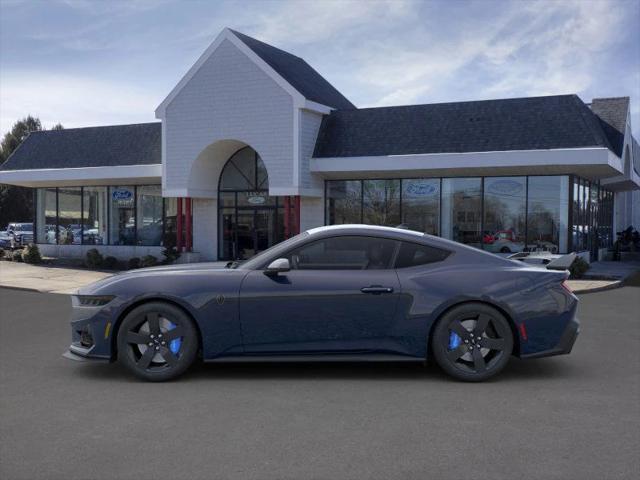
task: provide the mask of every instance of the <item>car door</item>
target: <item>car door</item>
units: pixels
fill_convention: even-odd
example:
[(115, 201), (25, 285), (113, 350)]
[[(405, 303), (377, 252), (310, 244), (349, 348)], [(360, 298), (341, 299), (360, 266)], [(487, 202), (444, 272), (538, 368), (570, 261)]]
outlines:
[(288, 353), (389, 351), (389, 331), (393, 322), (400, 293), (400, 284), (396, 272), (391, 268), (398, 242), (386, 238), (363, 236), (333, 236), (310, 241), (280, 256), (289, 259), (291, 270), (268, 276), (263, 270), (254, 270), (245, 277), (240, 291), (240, 317), (242, 328), (245, 353)]

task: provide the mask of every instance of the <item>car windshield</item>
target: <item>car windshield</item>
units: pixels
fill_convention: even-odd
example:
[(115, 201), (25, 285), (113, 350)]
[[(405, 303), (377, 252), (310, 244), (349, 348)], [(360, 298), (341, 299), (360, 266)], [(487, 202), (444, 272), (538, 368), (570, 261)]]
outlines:
[(230, 268), (253, 269), (259, 268), (265, 260), (267, 258), (274, 254), (286, 251), (290, 245), (294, 243), (302, 237), (308, 235), (308, 232), (303, 232), (299, 234), (273, 246), (261, 252), (245, 262), (240, 263), (234, 262)]
[(31, 228), (31, 224), (17, 224), (13, 225), (13, 230), (18, 231), (30, 231), (32, 227)]

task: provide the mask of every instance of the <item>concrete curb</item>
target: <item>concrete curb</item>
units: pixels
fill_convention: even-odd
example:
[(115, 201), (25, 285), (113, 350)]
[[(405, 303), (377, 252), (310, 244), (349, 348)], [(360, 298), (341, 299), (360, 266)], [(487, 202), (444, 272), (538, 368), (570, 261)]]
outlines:
[(573, 293), (577, 295), (580, 294), (584, 294), (595, 293), (615, 289), (620, 288), (625, 285), (623, 281), (617, 280), (619, 281), (612, 282), (611, 284), (599, 287), (592, 288), (578, 289), (573, 290)]

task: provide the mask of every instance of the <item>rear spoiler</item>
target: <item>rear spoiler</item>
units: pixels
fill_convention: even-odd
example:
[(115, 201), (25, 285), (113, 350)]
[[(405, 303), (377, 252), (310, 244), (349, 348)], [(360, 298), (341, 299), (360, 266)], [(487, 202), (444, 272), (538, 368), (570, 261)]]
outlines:
[(553, 260), (546, 265), (546, 269), (557, 270), (568, 270), (573, 263), (577, 256), (578, 255), (574, 252), (567, 254)]

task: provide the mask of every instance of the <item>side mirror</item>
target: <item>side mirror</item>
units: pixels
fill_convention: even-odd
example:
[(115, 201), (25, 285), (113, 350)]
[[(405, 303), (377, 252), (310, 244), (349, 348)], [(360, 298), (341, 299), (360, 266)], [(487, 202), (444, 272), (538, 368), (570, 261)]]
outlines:
[(276, 275), (282, 272), (286, 272), (290, 270), (290, 264), (288, 259), (284, 258), (278, 258), (270, 263), (264, 271), (265, 275)]

